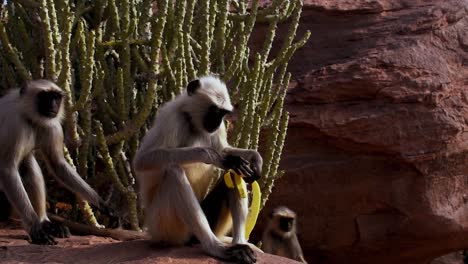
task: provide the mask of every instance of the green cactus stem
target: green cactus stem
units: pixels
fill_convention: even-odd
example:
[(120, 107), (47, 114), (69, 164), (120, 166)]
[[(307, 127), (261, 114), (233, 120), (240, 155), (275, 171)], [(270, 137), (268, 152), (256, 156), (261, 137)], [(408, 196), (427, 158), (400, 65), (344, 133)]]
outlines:
[[(64, 101), (66, 111), (63, 123), (67, 149), (66, 156), (70, 164), (77, 164), (79, 174), (100, 190), (108, 187), (110, 194), (123, 199), (111, 199), (115, 207), (122, 208), (125, 225), (136, 230), (141, 230), (140, 220), (143, 213), (139, 207), (134, 172), (130, 164), (140, 144), (141, 139), (152, 125), (155, 113), (161, 105), (182, 92), (189, 81), (202, 75), (215, 74), (227, 82), (233, 105), (237, 107), (235, 118), (227, 120), (229, 141), (233, 146), (262, 150), (264, 160), (263, 173), (260, 183), (263, 194), (262, 207), (267, 200), (276, 179), (285, 173), (278, 168), (286, 135), (289, 116), (283, 109), (284, 99), (291, 75), (287, 71), (288, 61), (309, 40), (310, 32), (299, 37), (297, 33), (303, 4), (302, 0), (273, 0), (260, 7), (259, 1), (199, 0), (170, 1), (166, 0), (121, 0), (70, 1), (48, 0), (8, 0), (0, 13), (0, 81), (5, 87), (17, 85), (34, 78), (46, 78), (57, 82), (67, 95)], [(260, 47), (251, 48), (250, 43), (254, 28), (259, 22), (264, 24), (264, 40)], [(97, 226), (100, 215), (96, 218), (88, 204), (79, 202), (85, 221)], [(280, 24), (288, 24), (287, 32), (279, 42), (277, 31)], [(274, 42), (281, 48), (272, 52)], [(214, 173), (212, 182), (216, 182), (219, 173)], [(261, 141), (262, 134), (267, 138)]]

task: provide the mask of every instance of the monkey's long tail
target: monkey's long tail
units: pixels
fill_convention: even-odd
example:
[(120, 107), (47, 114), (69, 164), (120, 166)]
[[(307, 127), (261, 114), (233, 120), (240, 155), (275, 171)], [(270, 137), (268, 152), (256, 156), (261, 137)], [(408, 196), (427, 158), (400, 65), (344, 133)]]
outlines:
[(60, 223), (68, 227), (73, 235), (79, 235), (83, 236), (88, 235), (92, 235), (104, 237), (110, 237), (117, 240), (124, 241), (143, 239), (149, 239), (149, 236), (144, 232), (135, 231), (119, 229), (98, 228), (98, 227), (73, 222), (61, 217), (54, 214), (48, 214), (49, 219)]

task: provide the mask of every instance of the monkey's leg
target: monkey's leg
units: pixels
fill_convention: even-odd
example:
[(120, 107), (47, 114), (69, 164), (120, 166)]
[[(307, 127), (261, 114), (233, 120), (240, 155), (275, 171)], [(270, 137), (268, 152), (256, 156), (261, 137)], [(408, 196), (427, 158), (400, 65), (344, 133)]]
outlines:
[(31, 237), (32, 243), (37, 244), (46, 244), (51, 245), (56, 243), (52, 236), (45, 231), (43, 226), (31, 203), (28, 195), (24, 187), (17, 169), (13, 167), (10, 168), (6, 167), (0, 168), (0, 179), (2, 182), (3, 189), (9, 201), (21, 216), (22, 222)]
[[(175, 165), (165, 169), (162, 183), (158, 188), (158, 193), (155, 197), (155, 202), (160, 204), (159, 206), (171, 208), (173, 213), (190, 229), (200, 241), (205, 249), (216, 256), (221, 257), (225, 257), (224, 251), (224, 247), (222, 244), (211, 231), (209, 224), (197, 200), (183, 169), (179, 166)], [(153, 208), (159, 207), (155, 205)]]
[(175, 165), (165, 169), (163, 184), (158, 191), (165, 191), (167, 195), (168, 199), (161, 202), (168, 203), (174, 208), (175, 214), (185, 223), (198, 239), (205, 251), (214, 256), (235, 261), (236, 262), (250, 264), (256, 261), (252, 251), (248, 246), (238, 245), (230, 247), (226, 247), (214, 234), (211, 230), (207, 219), (203, 212), (201, 207), (183, 170), (180, 166)]
[(219, 237), (224, 237), (230, 230), (233, 225), (233, 234), (232, 245), (230, 254), (241, 263), (251, 263), (256, 261), (255, 253), (253, 251), (247, 244), (245, 237), (245, 222), (248, 211), (248, 206), (247, 199), (241, 199), (238, 193), (237, 189), (229, 189), (222, 180), (202, 202), (202, 207), (215, 234)]
[(233, 229), (233, 239), (229, 243), (238, 244), (246, 244), (247, 242), (245, 238), (245, 227), (248, 210), (248, 199), (241, 199), (237, 190), (238, 189), (231, 189), (226, 186), (223, 181), (220, 181), (201, 203), (202, 208), (210, 224), (210, 226), (218, 238), (225, 236)]
[(246, 220), (248, 212), (248, 198), (241, 198), (237, 189), (238, 188), (232, 188), (234, 189), (229, 189), (228, 193), (229, 201), (229, 205), (233, 219), (233, 244), (246, 244), (247, 242), (245, 236)]
[(46, 195), (44, 178), (41, 170), (37, 161), (33, 155), (30, 155), (24, 159), (20, 166), (19, 170), (22, 177), (25, 188), (26, 189), (31, 202), (39, 218), (40, 222), (47, 221), (51, 223), (43, 223), (43, 226), (46, 232), (56, 237), (62, 238), (70, 236), (70, 232), (67, 227), (57, 222), (53, 222), (48, 219), (46, 209)]
[(19, 168), (19, 172), (23, 180), (24, 186), (27, 192), (33, 207), (38, 216), (40, 221), (48, 220), (46, 212), (46, 200), (45, 185), (43, 175), (41, 170), (34, 157), (30, 155), (21, 163)]
[(232, 218), (231, 213), (228, 206), (228, 195), (229, 190), (222, 180), (220, 181), (203, 200), (201, 204), (202, 209), (215, 235), (219, 238), (229, 233), (232, 228)]
[(298, 257), (298, 259), (297, 260), (303, 263), (307, 264), (307, 262), (302, 254)]

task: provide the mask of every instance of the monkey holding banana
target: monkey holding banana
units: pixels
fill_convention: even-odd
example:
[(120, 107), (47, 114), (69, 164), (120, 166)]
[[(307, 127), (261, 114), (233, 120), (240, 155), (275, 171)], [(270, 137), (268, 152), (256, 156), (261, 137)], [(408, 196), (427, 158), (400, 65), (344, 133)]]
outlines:
[(303, 253), (296, 234), (296, 213), (284, 206), (281, 206), (274, 209), (270, 216), (268, 224), (263, 233), (262, 240), (262, 249), (264, 252), (288, 258), (307, 263), (304, 258)]
[(61, 224), (49, 220), (46, 213), (46, 193), (43, 175), (35, 156), (35, 151), (41, 151), (57, 180), (69, 189), (96, 206), (100, 206), (102, 200), (98, 195), (77, 173), (64, 158), (63, 149), (63, 134), (61, 122), (64, 110), (63, 101), (65, 94), (56, 84), (47, 80), (35, 80), (27, 83), (19, 89), (14, 89), (0, 99), (0, 190), (4, 192), (8, 200), (20, 215), (24, 227), (28, 233), (33, 244), (57, 244), (53, 237), (69, 237), (69, 230)]
[[(227, 141), (226, 129), (223, 118), (233, 110), (226, 86), (220, 79), (212, 76), (206, 76), (190, 82), (183, 93), (161, 107), (157, 112), (153, 126), (145, 136), (133, 162), (140, 188), (142, 204), (146, 212), (146, 225), (154, 242), (172, 245), (181, 245), (188, 244), (194, 236), (200, 242), (203, 249), (212, 256), (241, 263), (256, 263), (255, 253), (247, 244), (245, 236), (245, 227), (248, 210), (248, 199), (240, 197), (237, 189), (228, 189), (222, 181), (205, 197), (211, 181), (215, 174), (215, 167), (223, 169), (233, 169), (244, 175), (247, 182), (258, 179), (261, 173), (262, 159), (259, 153), (254, 150), (232, 148)], [(233, 237), (231, 245), (225, 245), (220, 239), (230, 231), (232, 226)]]

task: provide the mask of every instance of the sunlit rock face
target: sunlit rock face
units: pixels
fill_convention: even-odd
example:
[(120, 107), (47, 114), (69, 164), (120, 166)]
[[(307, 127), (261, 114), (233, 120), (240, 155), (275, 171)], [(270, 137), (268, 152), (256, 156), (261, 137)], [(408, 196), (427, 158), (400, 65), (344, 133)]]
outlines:
[[(468, 246), (468, 46), (468, 0), (423, 1), (419, 0), (306, 0), (298, 36), (309, 30), (313, 33), (310, 41), (294, 57), (289, 67), (294, 79), (288, 92), (286, 108), (292, 114), (281, 167), (288, 172), (277, 183), (253, 237), (258, 238), (267, 212), (277, 205), (286, 205), (298, 213), (300, 236), (306, 257), (313, 263), (425, 263), (436, 257)], [(252, 42), (261, 47), (267, 25), (259, 25)], [(281, 39), (287, 30), (287, 25), (282, 25), (277, 36)], [(281, 46), (279, 41), (274, 47), (277, 51)]]

